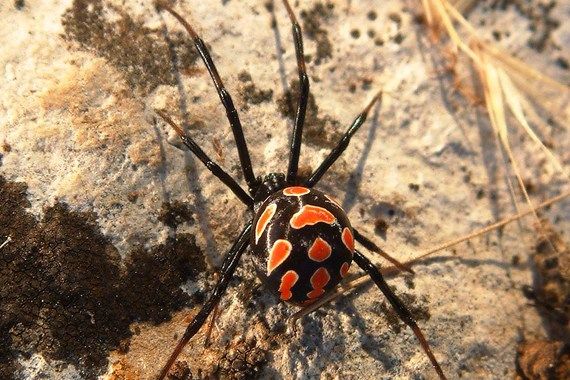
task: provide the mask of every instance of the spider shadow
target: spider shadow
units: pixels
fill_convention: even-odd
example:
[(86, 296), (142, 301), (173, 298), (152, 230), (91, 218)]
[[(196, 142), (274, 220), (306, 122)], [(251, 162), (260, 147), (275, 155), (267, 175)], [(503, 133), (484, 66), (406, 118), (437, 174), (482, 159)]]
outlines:
[(153, 116), (153, 130), (155, 134), (155, 140), (159, 147), (160, 161), (160, 166), (158, 169), (158, 173), (161, 191), (163, 199), (167, 202), (170, 202), (170, 197), (167, 191), (165, 184), (166, 177), (167, 171), (167, 165), (166, 152), (162, 137), (160, 131), (158, 127), (157, 119)]
[[(301, 357), (290, 358), (289, 366), (292, 372), (298, 367), (298, 360), (302, 361), (302, 368), (312, 369), (318, 371), (322, 368), (313, 368), (306, 357), (327, 351), (330, 347), (322, 346), (325, 338), (323, 332), (325, 328), (323, 321), (324, 315), (334, 316), (333, 325), (341, 326), (342, 322), (339, 316), (341, 312), (348, 317), (353, 333), (357, 333), (359, 345), (364, 351), (378, 362), (388, 371), (399, 365), (403, 360), (401, 356), (392, 352), (390, 348), (393, 341), (398, 333), (389, 330), (381, 335), (371, 333), (367, 327), (370, 323), (363, 318), (353, 303), (360, 293), (378, 291), (379, 299), (387, 303), (379, 289), (371, 282), (341, 298), (334, 306), (329, 306), (324, 309), (317, 310), (314, 315), (306, 315), (301, 319), (302, 333), (299, 344), (305, 351)], [(506, 271), (511, 267), (510, 263), (495, 259), (487, 259), (467, 258), (451, 256), (437, 256), (424, 259), (418, 265), (424, 266), (455, 261), (469, 268), (475, 268), (487, 265), (498, 267)], [(343, 340), (335, 342), (334, 355), (343, 355), (350, 351), (353, 347), (348, 347)], [(402, 322), (402, 332), (413, 334)], [(400, 274), (385, 276), (388, 281)], [(381, 309), (373, 310), (373, 314), (382, 314)], [(381, 301), (376, 304), (381, 306)], [(417, 347), (421, 350), (418, 342)], [(415, 354), (410, 352), (410, 356)]]
[(282, 88), (284, 93), (288, 90), (287, 77), (286, 68), (283, 55), (284, 50), (283, 46), (281, 33), (279, 28), (275, 14), (274, 0), (272, 0), (268, 3), (269, 5), (269, 11), (271, 18), (271, 24), (274, 34), (276, 53), (278, 63), (278, 67), (279, 76)]
[[(205, 237), (206, 252), (218, 252), (215, 238), (213, 232), (208, 223), (209, 217), (207, 198), (203, 195), (203, 189), (198, 180), (196, 180), (199, 176), (194, 155), (184, 149), (184, 167), (188, 190), (195, 195), (194, 206), (194, 210), (197, 216), (197, 221)], [(181, 115), (181, 123), (184, 130), (188, 130), (189, 126), (189, 122), (188, 99), (179, 69), (179, 61), (174, 44), (169, 37), (165, 21), (161, 12), (158, 13), (162, 26), (161, 31), (166, 42), (169, 50), (170, 59), (172, 63), (172, 72), (176, 80), (176, 84), (179, 95), (179, 107)], [(164, 177), (161, 176), (162, 187), (164, 187)], [(164, 164), (164, 171), (166, 174), (166, 164)], [(162, 159), (166, 160), (165, 153)], [(161, 149), (161, 155), (164, 150)]]
[[(419, 24), (414, 24), (414, 30), (416, 37), (417, 45), (417, 49), (426, 65), (431, 65), (438, 74), (436, 77), (442, 102), (448, 113), (459, 128), (468, 147), (468, 152), (475, 152), (474, 144), (468, 138), (465, 123), (458, 117), (456, 108), (453, 103), (452, 94), (456, 92), (453, 82), (452, 74), (448, 73), (449, 69), (442, 61), (442, 54), (435, 53), (431, 47), (425, 41), (425, 30), (421, 30)], [(481, 151), (481, 157), (487, 174), (488, 184), (486, 188), (492, 214), (495, 219), (499, 220), (501, 215), (500, 208), (496, 194), (499, 188), (498, 181), (499, 173), (498, 169), (499, 161), (497, 154), (498, 147), (494, 132), (480, 110), (475, 107), (475, 122), (478, 128)], [(476, 82), (476, 75), (471, 67), (470, 75), (473, 81), (471, 84), (476, 90), (480, 85)], [(499, 235), (501, 230), (497, 230)], [(470, 154), (475, 156), (475, 153)]]
[(374, 142), (379, 124), (379, 119), (381, 104), (377, 103), (374, 108), (374, 112), (371, 119), (371, 125), (368, 131), (368, 135), (365, 142), (362, 152), (358, 160), (355, 169), (351, 172), (353, 173), (348, 180), (347, 187), (345, 187), (351, 190), (346, 192), (344, 199), (342, 203), (342, 207), (347, 214), (353, 207), (355, 205), (360, 186), (362, 182), (364, 168), (371, 151), (372, 146)]

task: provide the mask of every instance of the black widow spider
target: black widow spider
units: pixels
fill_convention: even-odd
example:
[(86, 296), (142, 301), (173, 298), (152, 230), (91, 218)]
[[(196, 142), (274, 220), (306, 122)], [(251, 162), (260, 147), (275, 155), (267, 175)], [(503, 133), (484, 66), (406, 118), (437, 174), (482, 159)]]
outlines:
[(190, 35), (200, 56), (206, 65), (226, 112), (235, 140), (241, 165), (249, 193), (244, 190), (234, 179), (217, 164), (163, 111), (155, 110), (175, 131), (187, 148), (197, 156), (215, 176), (219, 178), (253, 212), (253, 217), (246, 225), (223, 260), (220, 270), (220, 277), (211, 295), (188, 326), (162, 370), (158, 378), (164, 379), (184, 347), (204, 324), (224, 293), (235, 271), (243, 252), (250, 246), (259, 264), (266, 268), (267, 276), (266, 283), (282, 300), (301, 306), (312, 303), (337, 285), (347, 273), (352, 260), (369, 275), (389, 301), (401, 320), (411, 328), (441, 379), (445, 377), (424, 336), (408, 309), (390, 288), (375, 265), (353, 246), (355, 240), (368, 249), (381, 255), (403, 270), (412, 271), (390, 256), (351, 226), (346, 214), (336, 202), (325, 194), (313, 188), (330, 167), (341, 155), (347, 147), (351, 138), (365, 121), (370, 110), (381, 97), (381, 92), (376, 95), (356, 118), (337, 144), (307, 180), (303, 182), (297, 176), (303, 127), (309, 92), (309, 79), (306, 71), (301, 28), (288, 1), (283, 0), (292, 25), (300, 87), (300, 92), (290, 147), (289, 166), (286, 174), (271, 173), (262, 178), (254, 175), (240, 120), (229, 93), (224, 86), (204, 41), (200, 38), (189, 23), (168, 5), (157, 1), (156, 7), (167, 11), (181, 23)]

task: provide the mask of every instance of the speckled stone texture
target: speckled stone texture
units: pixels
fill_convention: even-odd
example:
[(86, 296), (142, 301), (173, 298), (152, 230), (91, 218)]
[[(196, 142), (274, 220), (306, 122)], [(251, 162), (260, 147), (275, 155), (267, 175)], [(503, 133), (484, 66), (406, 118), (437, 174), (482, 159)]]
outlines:
[[(0, 245), (9, 235), (12, 240), (1, 248), (0, 378), (77, 378), (150, 379), (157, 374), (181, 333), (215, 283), (216, 268), (250, 215), (244, 206), (191, 155), (178, 149), (175, 135), (152, 110), (163, 109), (180, 122), (208, 153), (243, 184), (231, 130), (207, 72), (181, 26), (169, 14), (157, 12), (150, 1), (75, 0), (55, 2), (12, 0), (0, 4), (0, 89)], [(515, 213), (505, 177), (513, 172), (506, 169), (484, 108), (472, 104), (457, 93), (443, 48), (433, 45), (421, 20), (421, 1), (318, 1), (292, 3), (303, 29), (311, 92), (300, 169), (305, 175), (315, 169), (354, 118), (380, 88), (387, 92), (340, 160), (321, 181), (318, 188), (340, 199), (353, 225), (399, 259), (407, 260), (428, 248)], [(265, 293), (247, 253), (219, 308), (208, 346), (204, 343), (206, 327), (188, 345), (176, 369), (177, 376), (240, 378), (326, 379), (435, 378), (435, 373), (410, 330), (397, 320), (377, 287), (364, 287), (287, 327), (286, 320), (296, 309)], [(536, 287), (541, 275), (535, 256), (544, 251), (531, 217), (445, 251), (415, 267), (416, 275), (388, 279), (395, 290), (411, 308), (449, 378), (514, 378), (517, 347), (523, 339), (552, 338), (552, 315), (537, 306), (528, 287)], [(256, 0), (185, 0), (174, 5), (204, 38), (240, 113), (256, 174), (286, 170), (291, 123), (291, 103), (298, 85), (290, 25), (282, 3)], [(485, 37), (562, 83), (570, 83), (570, 0), (556, 1), (478, 2), (467, 16)], [(513, 127), (509, 136), (535, 203), (567, 189), (567, 182), (523, 133)], [(569, 103), (557, 97), (556, 121), (539, 132), (570, 172)], [(552, 233), (568, 244), (570, 204), (566, 199), (543, 212)], [(376, 263), (384, 265), (381, 259), (367, 252)]]

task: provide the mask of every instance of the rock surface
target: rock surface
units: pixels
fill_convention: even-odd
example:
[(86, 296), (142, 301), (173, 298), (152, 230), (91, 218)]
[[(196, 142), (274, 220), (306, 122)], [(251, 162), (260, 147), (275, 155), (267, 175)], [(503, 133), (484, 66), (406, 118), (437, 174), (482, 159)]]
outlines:
[[(151, 2), (96, 0), (50, 2), (19, 0), (0, 4), (0, 35), (0, 89), (0, 244), (11, 238), (0, 250), (3, 315), (0, 319), (0, 378), (82, 378), (149, 379), (156, 375), (186, 325), (215, 283), (215, 270), (249, 215), (243, 205), (192, 156), (177, 149), (173, 133), (152, 110), (163, 109), (186, 126), (205, 151), (243, 183), (231, 130), (210, 79), (181, 26), (166, 13), (157, 13)], [(381, 88), (387, 93), (343, 156), (318, 185), (340, 200), (355, 226), (401, 260), (516, 212), (509, 193), (503, 158), (483, 108), (471, 104), (456, 91), (442, 50), (431, 43), (421, 19), (420, 1), (304, 1), (292, 5), (302, 25), (312, 93), (301, 157), (301, 173), (308, 173), (317, 166), (369, 99)], [(247, 254), (221, 303), (208, 348), (204, 344), (206, 328), (187, 346), (176, 372), (198, 378), (213, 375), (231, 378), (436, 378), (411, 331), (395, 318), (378, 288), (367, 286), (299, 320), (294, 330), (285, 321), (296, 310), (265, 293)], [(415, 277), (401, 276), (389, 280), (414, 313), (449, 378), (513, 378), (518, 344), (524, 339), (552, 336), (550, 316), (522, 291), (540, 276), (532, 259), (540, 242), (529, 218), (455, 247), (417, 266)], [(188, 1), (175, 5), (204, 38), (239, 111), (256, 174), (285, 171), (292, 123), (289, 101), (298, 84), (290, 26), (283, 4), (250, 0)], [(502, 8), (482, 1), (470, 12), (469, 19), (489, 39), (562, 83), (570, 83), (570, 0), (555, 2), (509, 2)], [(523, 133), (513, 128), (511, 134), (515, 152), (536, 202), (562, 192), (567, 184)], [(568, 170), (570, 150), (568, 102), (553, 115), (564, 122), (541, 133)], [(570, 203), (566, 199), (543, 212), (548, 224), (568, 242)]]

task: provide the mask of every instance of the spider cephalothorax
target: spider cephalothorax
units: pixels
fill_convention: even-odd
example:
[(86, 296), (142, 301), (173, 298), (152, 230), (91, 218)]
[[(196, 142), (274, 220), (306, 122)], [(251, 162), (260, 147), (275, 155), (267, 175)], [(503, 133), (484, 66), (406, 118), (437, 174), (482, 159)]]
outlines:
[(161, 371), (158, 379), (164, 379), (185, 345), (202, 327), (224, 293), (236, 269), (242, 254), (248, 247), (252, 248), (262, 273), (266, 273), (268, 284), (282, 300), (300, 305), (315, 301), (340, 282), (353, 261), (368, 274), (386, 297), (400, 318), (411, 328), (441, 379), (445, 377), (423, 334), (409, 311), (388, 286), (378, 268), (355, 247), (356, 241), (365, 248), (381, 255), (402, 270), (412, 271), (387, 254), (369, 239), (352, 227), (344, 211), (332, 198), (313, 188), (319, 180), (341, 155), (347, 147), (351, 138), (365, 121), (371, 108), (382, 97), (379, 92), (356, 118), (335, 147), (305, 182), (301, 182), (297, 176), (303, 128), (309, 93), (309, 78), (306, 71), (301, 30), (288, 0), (283, 0), (292, 24), (300, 87), (299, 99), (291, 141), (287, 174), (271, 173), (262, 178), (255, 177), (239, 117), (229, 93), (225, 88), (206, 45), (188, 22), (168, 5), (160, 2), (156, 3), (158, 9), (165, 9), (183, 25), (190, 35), (213, 81), (223, 105), (234, 136), (242, 170), (249, 193), (234, 179), (217, 164), (163, 111), (157, 110), (158, 114), (172, 126), (188, 149), (250, 209), (254, 218), (246, 223), (242, 231), (225, 257), (219, 270), (220, 277), (211, 295), (189, 325)]
[(257, 182), (260, 184), (252, 191), (254, 195), (254, 211), (257, 212), (262, 203), (270, 196), (280, 190), (281, 190), (287, 186), (286, 178), (285, 174), (281, 173), (269, 173)]
[(254, 255), (263, 259), (264, 269), (270, 289), (279, 295), (280, 299), (299, 305), (305, 305), (318, 299), (327, 291), (334, 288), (346, 275), (350, 266), (354, 249), (353, 231), (347, 216), (340, 206), (330, 197), (320, 191), (295, 185), (276, 192), (265, 200), (259, 209), (254, 220), (251, 239), (251, 245)]

